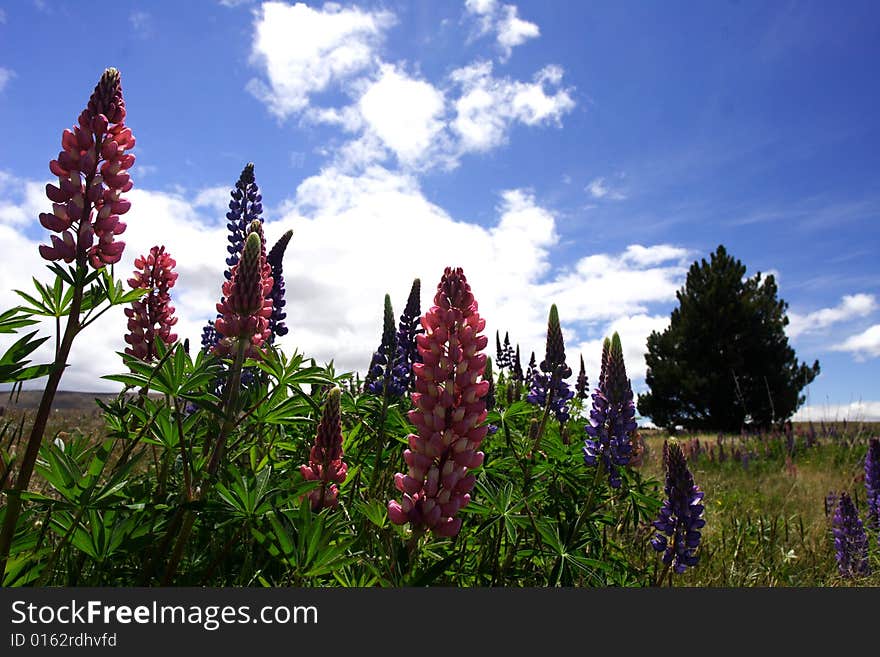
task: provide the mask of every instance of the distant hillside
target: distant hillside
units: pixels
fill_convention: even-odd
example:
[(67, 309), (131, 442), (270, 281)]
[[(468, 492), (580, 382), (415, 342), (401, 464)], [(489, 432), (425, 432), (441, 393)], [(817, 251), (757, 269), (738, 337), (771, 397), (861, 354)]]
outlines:
[[(106, 401), (116, 398), (116, 393), (79, 392), (65, 391), (57, 392), (53, 401), (53, 410), (91, 411), (97, 408), (95, 401), (96, 398)], [(25, 390), (11, 397), (7, 391), (0, 395), (0, 408), (23, 410), (34, 409), (38, 407), (43, 391), (39, 390)]]

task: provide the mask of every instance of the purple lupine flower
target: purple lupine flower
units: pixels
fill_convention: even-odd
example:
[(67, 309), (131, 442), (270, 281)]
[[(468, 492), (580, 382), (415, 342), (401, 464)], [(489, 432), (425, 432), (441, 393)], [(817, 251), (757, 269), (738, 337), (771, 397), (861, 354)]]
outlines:
[(312, 510), (317, 511), (327, 507), (332, 508), (338, 505), (338, 484), (344, 483), (347, 473), (347, 465), (343, 460), (343, 440), (341, 430), (340, 400), (341, 392), (340, 388), (334, 387), (328, 393), (313, 445), (309, 455), (309, 463), (300, 466), (300, 472), (307, 481), (320, 481), (321, 485), (309, 493)]
[(416, 391), (412, 395), (413, 409), (407, 415), (419, 433), (408, 435), (409, 448), (403, 454), (409, 468), (408, 474), (396, 473), (394, 486), (403, 494), (401, 501), (392, 500), (388, 504), (388, 517), (395, 524), (411, 523), (415, 530), (429, 529), (436, 535), (452, 537), (459, 533), (462, 520), (455, 515), (469, 502), (476, 475), (467, 471), (482, 466), (484, 454), (478, 449), (487, 432), (485, 398), (490, 383), (481, 379), (485, 372), (487, 338), (479, 333), (485, 328), (485, 320), (480, 317), (477, 304), (461, 268), (446, 267), (432, 305), (421, 320), (426, 333), (417, 337), (418, 348), (424, 362), (413, 365)]
[(382, 337), (379, 347), (372, 357), (364, 382), (364, 387), (367, 392), (379, 396), (386, 395), (390, 398), (400, 398), (406, 393), (406, 382), (397, 377), (393, 364), (397, 349), (397, 336), (394, 326), (394, 316), (390, 296), (386, 294), (384, 300), (383, 327)]
[(528, 364), (526, 374), (524, 379), (524, 383), (527, 389), (531, 389), (532, 385), (533, 385), (538, 372), (534, 350), (531, 354), (530, 360)]
[(507, 351), (502, 345), (500, 338), (500, 333), (496, 329), (496, 364), (500, 372), (504, 370), (508, 366), (507, 359)]
[(521, 360), (519, 343), (517, 344), (511, 367), (511, 379), (520, 385), (524, 380), (524, 375)]
[(847, 492), (840, 492), (838, 504), (832, 522), (832, 531), (834, 538), (835, 552), (839, 573), (842, 577), (848, 578), (870, 574), (870, 568), (868, 560), (868, 541), (866, 533), (855, 506)]
[(689, 567), (697, 566), (699, 557), (696, 553), (701, 537), (700, 529), (706, 524), (702, 516), (705, 507), (701, 502), (704, 494), (695, 483), (679, 444), (664, 441), (663, 450), (663, 460), (666, 474), (665, 479), (665, 498), (657, 518), (651, 525), (659, 531), (651, 540), (652, 547), (659, 552), (663, 552), (662, 561), (665, 565), (672, 567), (675, 573), (681, 574)]
[(231, 193), (231, 199), (229, 203), (229, 211), (226, 216), (230, 233), (228, 237), (229, 244), (226, 249), (230, 255), (226, 260), (228, 268), (224, 273), (227, 280), (231, 280), (231, 270), (239, 261), (251, 221), (257, 220), (262, 223), (262, 198), (255, 180), (253, 163), (248, 163), (244, 168)]
[(615, 333), (611, 339), (606, 338), (603, 345), (603, 360), (600, 377), (600, 385), (592, 395), (593, 403), (590, 415), (590, 420), (585, 429), (588, 437), (583, 448), (585, 464), (592, 467), (602, 464), (609, 478), (609, 484), (613, 489), (621, 486), (620, 467), (629, 464), (633, 456), (634, 439), (637, 427), (631, 382), (627, 377), (619, 334)]
[(269, 319), (269, 329), (270, 333), (269, 344), (273, 343), (276, 337), (284, 336), (288, 333), (288, 329), (284, 323), (287, 314), (283, 310), (286, 303), (284, 296), (285, 286), (282, 273), (283, 267), (283, 256), (293, 234), (293, 230), (288, 230), (273, 246), (266, 256), (268, 264), (270, 265), (273, 285), (270, 295), (272, 302), (272, 314)]
[(867, 512), (868, 526), (876, 529), (880, 529), (880, 438), (870, 438), (864, 464), (866, 490), (867, 496)]
[(400, 317), (396, 337), (396, 349), (392, 367), (394, 379), (404, 386), (405, 391), (411, 391), (414, 383), (412, 368), (413, 364), (422, 362), (416, 345), (416, 336), (424, 332), (420, 322), (420, 279), (416, 278), (412, 284), (405, 308)]
[(513, 373), (515, 356), (509, 337), (509, 333), (506, 331), (502, 347), (504, 354), (504, 361), (507, 366)]
[(584, 360), (582, 355), (580, 355), (580, 368), (575, 388), (578, 399), (586, 399), (588, 395), (588, 379), (586, 374)]
[(565, 381), (572, 373), (571, 368), (566, 364), (563, 338), (556, 305), (552, 304), (549, 314), (545, 358), (540, 365), (540, 372), (536, 372), (526, 399), (530, 403), (535, 404), (543, 408), (549, 408), (561, 424), (569, 419), (568, 401), (574, 396), (574, 392)]
[(210, 352), (220, 339), (220, 335), (218, 334), (213, 320), (209, 320), (202, 330), (201, 343), (203, 352)]
[(176, 341), (178, 335), (171, 333), (172, 326), (177, 323), (169, 291), (174, 286), (179, 274), (173, 271), (177, 263), (166, 250), (164, 246), (153, 246), (148, 255), (135, 258), (133, 277), (127, 282), (134, 289), (142, 288), (150, 290), (141, 300), (133, 301), (130, 308), (123, 310), (128, 318), (127, 325), (129, 332), (125, 337), (125, 342), (129, 345), (124, 352), (145, 361), (149, 361), (156, 357), (156, 340), (160, 340), (167, 346)]
[(134, 147), (135, 139), (124, 121), (126, 114), (119, 71), (114, 68), (106, 68), (87, 105), (78, 118), (78, 124), (71, 130), (63, 130), (62, 150), (49, 166), (51, 173), (58, 177), (59, 186), (47, 184), (46, 195), (53, 203), (52, 213), (41, 213), (38, 218), (45, 228), (62, 236), (50, 235), (52, 246), (39, 245), (40, 254), (45, 260), (89, 263), (95, 270), (120, 261), (125, 244), (114, 239), (127, 228), (119, 217), (130, 209), (130, 202), (120, 196), (134, 186), (128, 172), (136, 157), (127, 151)]

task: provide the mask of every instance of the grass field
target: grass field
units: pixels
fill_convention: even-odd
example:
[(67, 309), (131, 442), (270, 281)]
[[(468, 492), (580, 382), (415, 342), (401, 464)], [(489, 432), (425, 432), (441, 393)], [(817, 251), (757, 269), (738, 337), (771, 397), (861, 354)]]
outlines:
[[(790, 433), (747, 435), (678, 435), (697, 485), (704, 493), (706, 524), (700, 549), (700, 563), (675, 580), (678, 586), (704, 587), (831, 586), (880, 586), (880, 551), (876, 529), (869, 529), (872, 576), (852, 580), (838, 576), (827, 495), (844, 490), (851, 494), (864, 519), (864, 459), (869, 438), (880, 436), (880, 424), (825, 423), (817, 425), (795, 424)], [(47, 440), (85, 434), (96, 441), (104, 436), (104, 425), (93, 395), (70, 393), (59, 396), (46, 433)], [(23, 434), (33, 415), (35, 393), (25, 393), (15, 404), (6, 399), (0, 421), (0, 440), (13, 453), (18, 449), (14, 436)], [(639, 472), (644, 480), (662, 496), (663, 479), (662, 444), (670, 436), (658, 430), (642, 430), (645, 449)], [(658, 560), (648, 544), (653, 530), (644, 522), (637, 528), (621, 531), (615, 538), (624, 548), (631, 563), (647, 568)], [(31, 489), (49, 495), (52, 489), (39, 477), (35, 477)], [(571, 451), (580, 451), (580, 443), (572, 440)]]

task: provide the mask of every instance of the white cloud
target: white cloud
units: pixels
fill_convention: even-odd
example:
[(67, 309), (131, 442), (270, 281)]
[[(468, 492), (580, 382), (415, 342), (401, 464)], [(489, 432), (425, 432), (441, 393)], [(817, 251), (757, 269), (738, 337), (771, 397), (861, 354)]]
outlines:
[(847, 420), (847, 422), (880, 422), (880, 401), (858, 401), (847, 404), (834, 404), (810, 405), (801, 407), (792, 417), (792, 421), (805, 422), (809, 421), (818, 422), (822, 421), (833, 422)]
[(209, 208), (219, 217), (225, 217), (229, 207), (231, 189), (228, 187), (216, 186), (199, 190), (194, 197), (193, 204), (196, 208), (201, 207)]
[(15, 75), (14, 71), (8, 68), (0, 67), (0, 92), (2, 92), (6, 85)]
[[(120, 237), (126, 244), (123, 260), (115, 266), (116, 276), (125, 282), (132, 272), (134, 259), (157, 244), (163, 244), (176, 260), (180, 276), (172, 294), (179, 321), (175, 329), (182, 339), (188, 336), (195, 348), (198, 344), (202, 325), (217, 314), (213, 305), (219, 298), (225, 254), (227, 227), (210, 213), (206, 216), (196, 211), (185, 196), (135, 189), (125, 196), (132, 201), (132, 209), (122, 217), (128, 228)], [(109, 311), (81, 334), (75, 343), (70, 360), (70, 368), (62, 380), (62, 389), (95, 391), (119, 389), (115, 383), (100, 380), (100, 376), (121, 371), (121, 362), (115, 352), (124, 350), (123, 336), (126, 330), (126, 320), (121, 307)], [(33, 290), (32, 275), (45, 282), (52, 280), (52, 275), (44, 268), (47, 263), (38, 255), (38, 244), (48, 242), (48, 231), (36, 242), (22, 237), (20, 230), (0, 224), (0, 238), (6, 244), (16, 244), (0, 262), (0, 280), (5, 281), (0, 296), (0, 310), (21, 303), (12, 289)], [(50, 362), (53, 358), (50, 340), (34, 353), (33, 362)], [(40, 335), (54, 336), (54, 323), (44, 322), (40, 325)], [(16, 336), (0, 336), (0, 350), (6, 348)], [(46, 211), (51, 205), (45, 198), (40, 211)], [(267, 240), (279, 237), (267, 230)], [(40, 381), (29, 383), (30, 387), (39, 387)]]
[(832, 308), (824, 308), (804, 315), (793, 312), (788, 312), (789, 324), (787, 328), (787, 333), (790, 338), (795, 338), (803, 334), (821, 331), (832, 325), (868, 315), (875, 311), (878, 307), (875, 297), (869, 294), (860, 293), (852, 295), (843, 296), (840, 303)]
[(594, 199), (625, 200), (627, 196), (618, 190), (610, 188), (604, 177), (597, 177), (588, 184), (586, 189)]
[(265, 103), (272, 113), (282, 119), (301, 112), (308, 106), (310, 94), (326, 90), (331, 84), (339, 83), (376, 66), (378, 62), (376, 51), (383, 39), (385, 31), (395, 22), (394, 15), (386, 11), (365, 11), (358, 8), (342, 8), (334, 3), (327, 3), (320, 9), (314, 9), (302, 3), (291, 5), (281, 2), (265, 2), (257, 14), (251, 61), (263, 69), (266, 80), (254, 78), (248, 84), (248, 90)]
[(505, 143), (511, 123), (520, 122), (529, 125), (552, 124), (560, 125), (561, 117), (573, 109), (575, 104), (568, 89), (560, 88), (562, 70), (555, 66), (547, 66), (536, 74), (533, 82), (527, 83), (506, 78), (497, 78), (492, 75), (492, 62), (483, 61), (453, 71), (449, 78), (463, 89), (461, 95), (454, 103), (455, 115), (451, 128), (458, 135), (461, 151), (486, 151)]
[(832, 349), (836, 351), (841, 351), (852, 352), (855, 356), (857, 360), (863, 360), (874, 357), (880, 357), (880, 324), (875, 324), (859, 334), (854, 335), (848, 338), (841, 343), (833, 346)]
[(656, 245), (648, 247), (637, 244), (633, 244), (628, 246), (623, 255), (624, 261), (632, 264), (638, 267), (648, 267), (671, 261), (677, 261), (683, 264), (685, 260), (690, 258), (692, 254), (690, 250), (667, 244)]
[(540, 32), (537, 25), (519, 18), (517, 7), (512, 5), (504, 5), (502, 15), (497, 25), (497, 42), (502, 51), (502, 61), (509, 59), (512, 53), (513, 48), (522, 44), (529, 39), (540, 37)]
[(6, 224), (12, 226), (24, 226), (32, 222), (38, 222), (39, 213), (46, 211), (45, 182), (30, 181), (19, 178), (5, 171), (0, 170), (0, 224)]
[[(487, 335), (508, 331), (526, 360), (532, 349), (542, 358), (549, 305), (557, 302), (572, 364), (577, 362), (577, 345), (591, 365), (591, 381), (598, 374), (593, 326), (621, 333), (632, 378), (642, 376), (644, 339), (651, 330), (662, 328), (666, 319), (648, 311), (650, 304), (671, 301), (684, 275), (678, 263), (685, 252), (671, 245), (632, 245), (622, 253), (600, 254), (582, 259), (573, 270), (554, 270), (550, 255), (558, 242), (555, 216), (526, 189), (512, 189), (499, 193), (495, 222), (488, 227), (457, 220), (425, 197), (415, 176), (372, 165), (357, 176), (332, 167), (303, 181), (275, 219), (266, 218), (265, 233), (270, 244), (289, 228), (295, 232), (284, 259), (289, 333), (279, 343), (290, 354), (295, 348), (322, 363), (334, 360), (338, 371), (365, 369), (380, 337), (383, 296), (388, 292), (399, 315), (414, 277), (422, 280), (422, 311), (427, 310), (445, 266), (462, 266), (487, 321)], [(211, 188), (171, 193), (136, 189), (129, 193), (133, 209), (124, 216), (126, 249), (123, 262), (116, 266), (117, 277), (128, 279), (134, 258), (161, 241), (176, 260), (179, 277), (172, 294), (179, 322), (175, 331), (197, 349), (203, 324), (214, 317), (225, 265), (227, 228), (222, 216), (229, 189)], [(124, 349), (125, 318), (122, 309), (115, 309), (91, 326), (76, 344), (62, 389), (113, 390), (115, 386), (99, 377), (122, 369), (115, 352)], [(19, 227), (0, 223), (0, 239), (17, 245), (0, 263), (0, 303), (4, 309), (19, 302), (10, 289), (29, 289), (31, 276), (43, 271), (36, 242), (21, 238)], [(24, 196), (8, 199), (10, 187), (0, 176), (0, 202), (25, 206)], [(42, 363), (52, 358), (48, 346), (35, 359)], [(0, 336), (0, 349), (9, 344), (11, 336)], [(52, 334), (48, 323), (43, 334)]]
[(359, 111), (369, 130), (377, 136), (385, 146), (393, 151), (403, 165), (417, 165), (421, 160), (442, 147), (442, 139), (438, 140), (444, 128), (443, 116), (445, 108), (445, 100), (443, 94), (428, 82), (411, 78), (395, 66), (387, 64), (382, 66), (377, 80), (369, 86), (358, 102)]
[(540, 36), (539, 27), (535, 24), (520, 18), (518, 14), (518, 8), (514, 5), (500, 5), (494, 0), (466, 0), (465, 4), (466, 12), (475, 18), (479, 37), (493, 32), (496, 37), (496, 44), (501, 53), (499, 59), (503, 62), (510, 58), (513, 48), (522, 44), (529, 40)]
[(611, 337), (615, 332), (619, 334), (624, 353), (624, 360), (628, 377), (633, 381), (633, 388), (637, 387), (639, 382), (644, 380), (647, 367), (645, 359), (647, 352), (647, 339), (653, 331), (661, 332), (667, 328), (670, 320), (669, 315), (650, 315), (642, 313), (620, 317), (606, 324), (599, 338), (581, 342), (571, 353), (568, 360), (574, 371), (578, 352), (583, 355), (591, 387), (595, 387), (601, 366), (602, 345), (605, 337)]

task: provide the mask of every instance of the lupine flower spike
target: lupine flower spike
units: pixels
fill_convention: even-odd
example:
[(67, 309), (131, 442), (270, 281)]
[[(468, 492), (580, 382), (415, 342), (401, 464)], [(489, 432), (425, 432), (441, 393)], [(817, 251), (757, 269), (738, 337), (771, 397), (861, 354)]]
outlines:
[(485, 399), (486, 410), (489, 411), (493, 410), (495, 403), (495, 389), (494, 378), (492, 370), (492, 359), (487, 357), (483, 378), (485, 380), (489, 383), (489, 387)]
[(540, 371), (535, 374), (529, 393), (525, 400), (541, 407), (550, 409), (560, 423), (565, 423), (569, 418), (568, 401), (573, 397), (574, 392), (565, 381), (572, 373), (572, 369), (566, 364), (563, 338), (557, 309), (554, 303), (549, 312), (545, 359), (540, 363)]
[(628, 464), (632, 461), (637, 428), (631, 383), (627, 377), (619, 335), (615, 333), (611, 340), (606, 339), (603, 348), (603, 359), (598, 387), (592, 396), (593, 403), (586, 431), (588, 435), (583, 452), (586, 465), (596, 467), (601, 463), (609, 478), (609, 486), (619, 488), (621, 484), (619, 468)]
[(504, 357), (504, 361), (506, 366), (513, 372), (515, 355), (509, 337), (509, 333), (506, 331), (503, 343)]
[(583, 355), (580, 355), (580, 368), (575, 388), (576, 388), (577, 398), (580, 399), (586, 399), (588, 395), (588, 379), (586, 374), (584, 361), (583, 359)]
[(663, 447), (663, 460), (666, 474), (665, 485), (666, 498), (653, 525), (658, 532), (651, 541), (652, 548), (663, 553), (661, 559), (667, 568), (671, 566), (674, 572), (680, 574), (690, 567), (698, 565), (699, 557), (696, 553), (701, 537), (700, 529), (706, 524), (702, 516), (704, 509), (702, 502), (703, 494), (695, 484), (680, 445), (665, 441)]
[(880, 438), (871, 438), (869, 442), (864, 464), (867, 499), (868, 521), (869, 526), (875, 529), (880, 529)]
[(273, 246), (267, 256), (267, 261), (270, 266), (273, 285), (270, 295), (272, 302), (272, 314), (269, 319), (270, 343), (274, 342), (275, 338), (283, 336), (289, 332), (283, 320), (287, 317), (284, 308), (286, 301), (284, 297), (285, 289), (284, 279), (282, 275), (284, 254), (293, 234), (293, 230), (288, 230)]
[(870, 568), (868, 560), (868, 542), (866, 533), (855, 506), (848, 493), (844, 491), (840, 495), (832, 522), (832, 532), (834, 537), (835, 551), (839, 574), (846, 579), (870, 574)]
[(526, 388), (531, 389), (532, 385), (533, 385), (538, 372), (537, 368), (536, 357), (534, 351), (531, 354), (530, 360), (528, 364), (524, 382)]
[(104, 72), (87, 105), (78, 118), (78, 124), (71, 130), (65, 130), (62, 137), (62, 150), (49, 167), (52, 174), (58, 177), (58, 186), (47, 184), (45, 193), (53, 203), (53, 213), (40, 213), (39, 218), (43, 226), (57, 235), (51, 235), (52, 246), (42, 245), (38, 249), (43, 258), (50, 261), (88, 262), (95, 270), (120, 261), (125, 244), (114, 239), (127, 227), (119, 218), (130, 209), (130, 202), (120, 196), (132, 188), (133, 184), (128, 173), (135, 160), (134, 154), (127, 152), (135, 146), (135, 139), (124, 121), (126, 114), (119, 71), (110, 67)]
[(496, 331), (496, 364), (500, 373), (504, 370), (507, 365), (507, 352), (502, 346), (500, 335), (499, 331)]
[(391, 398), (401, 397), (405, 392), (405, 383), (394, 377), (393, 359), (396, 353), (396, 342), (397, 336), (394, 326), (394, 316), (390, 296), (386, 294), (384, 300), (383, 329), (381, 341), (378, 349), (374, 353), (366, 375), (364, 385), (366, 391), (378, 396), (382, 396), (386, 394)]
[(229, 233), (227, 250), (230, 255), (226, 261), (229, 268), (224, 274), (227, 280), (231, 279), (231, 270), (239, 261), (249, 227), (252, 221), (257, 220), (262, 223), (262, 198), (255, 180), (253, 163), (248, 163), (244, 168), (232, 192), (227, 215)]
[(341, 391), (337, 386), (329, 391), (322, 413), (315, 440), (309, 455), (309, 463), (300, 467), (300, 472), (307, 481), (321, 481), (321, 486), (311, 491), (309, 495), (313, 512), (326, 507), (336, 507), (338, 503), (338, 484), (344, 483), (347, 473), (347, 465), (343, 460), (343, 440), (341, 430), (340, 397)]
[(512, 379), (520, 384), (524, 381), (524, 375), (522, 367), (519, 344), (517, 344), (512, 365)]
[(269, 336), (268, 321), (272, 311), (272, 300), (268, 297), (273, 285), (270, 268), (262, 254), (262, 233), (259, 221), (254, 221), (251, 225), (239, 263), (233, 266), (230, 280), (224, 282), (222, 290), (223, 298), (216, 308), (220, 314), (214, 326), (221, 338), (213, 348), (213, 353), (220, 356), (234, 356), (242, 340), (245, 356), (259, 360), (262, 355), (262, 348)]
[(138, 257), (134, 263), (136, 268), (132, 278), (127, 281), (133, 289), (143, 288), (150, 291), (141, 300), (132, 302), (131, 307), (124, 310), (127, 317), (129, 333), (124, 337), (129, 346), (125, 349), (126, 353), (145, 361), (151, 361), (156, 355), (156, 340), (160, 340), (166, 345), (172, 344), (177, 338), (176, 334), (171, 333), (171, 329), (177, 322), (171, 300), (169, 291), (174, 285), (178, 276), (173, 270), (177, 263), (165, 250), (165, 246), (153, 246), (148, 255)]
[(399, 319), (398, 329), (396, 339), (396, 352), (393, 363), (393, 377), (403, 385), (406, 392), (413, 391), (413, 382), (412, 365), (422, 362), (416, 345), (416, 336), (424, 332), (420, 322), (420, 279), (416, 278), (413, 282), (404, 310)]
[(416, 387), (411, 399), (415, 407), (407, 415), (419, 433), (408, 435), (409, 448), (403, 454), (409, 468), (408, 474), (395, 474), (395, 487), (403, 494), (401, 500), (388, 502), (389, 519), (396, 524), (410, 523), (415, 531), (430, 530), (437, 535), (451, 537), (459, 533), (462, 521), (455, 514), (469, 503), (475, 477), (469, 470), (482, 466), (484, 454), (478, 450), (489, 428), (483, 423), (487, 415), (485, 398), (490, 383), (482, 378), (485, 367), (487, 338), (479, 333), (486, 327), (478, 312), (478, 306), (461, 268), (447, 267), (438, 286), (433, 305), (421, 319), (426, 333), (417, 337), (418, 350), (424, 362), (413, 365)]

